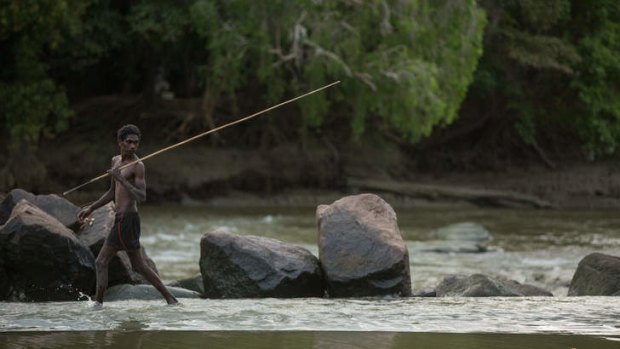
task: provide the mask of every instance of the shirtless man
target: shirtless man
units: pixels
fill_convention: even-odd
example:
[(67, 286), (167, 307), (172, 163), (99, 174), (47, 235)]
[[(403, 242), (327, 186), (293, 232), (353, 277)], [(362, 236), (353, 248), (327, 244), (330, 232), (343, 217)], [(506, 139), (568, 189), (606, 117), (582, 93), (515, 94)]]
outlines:
[(107, 171), (112, 177), (110, 188), (98, 200), (78, 212), (78, 218), (83, 223), (91, 214), (94, 210), (114, 200), (116, 208), (115, 222), (96, 260), (96, 284), (97, 282), (94, 308), (101, 308), (108, 281), (108, 265), (119, 250), (125, 250), (129, 256), (133, 269), (140, 274), (158, 290), (169, 304), (178, 304), (177, 300), (166, 288), (158, 276), (146, 263), (142, 254), (139, 240), (140, 236), (140, 222), (136, 203), (145, 201), (146, 197), (145, 166), (140, 162), (119, 171), (119, 167), (139, 159), (135, 153), (138, 147), (141, 135), (139, 129), (133, 125), (125, 125), (118, 130), (117, 139), (121, 154), (113, 157), (111, 169)]

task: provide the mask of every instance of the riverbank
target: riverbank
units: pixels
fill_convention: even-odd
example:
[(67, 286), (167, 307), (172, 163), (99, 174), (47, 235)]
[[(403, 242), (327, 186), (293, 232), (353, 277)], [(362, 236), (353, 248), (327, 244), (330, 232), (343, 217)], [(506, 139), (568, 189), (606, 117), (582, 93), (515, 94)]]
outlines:
[[(620, 162), (616, 159), (586, 161), (582, 148), (570, 142), (543, 144), (546, 154), (540, 149), (531, 149), (507, 140), (481, 144), (478, 136), (445, 137), (459, 127), (458, 123), (438, 130), (429, 138), (415, 146), (369, 133), (356, 141), (329, 128), (317, 133), (307, 132), (303, 136), (293, 127), (286, 132), (268, 127), (268, 120), (285, 120), (291, 117), (285, 109), (251, 122), (228, 129), (154, 157), (146, 162), (148, 204), (182, 203), (189, 205), (202, 204), (232, 206), (311, 206), (332, 201), (346, 195), (369, 191), (378, 193), (394, 206), (419, 207), (502, 206), (502, 202), (468, 199), (459, 195), (438, 195), (434, 193), (383, 191), (351, 185), (355, 181), (380, 181), (388, 186), (430, 186), (445, 194), (463, 189), (481, 191), (500, 191), (505, 197), (524, 195), (549, 203), (551, 207), (563, 209), (620, 209)], [(144, 156), (197, 134), (190, 128), (179, 128), (177, 124), (181, 115), (167, 112), (163, 106), (149, 107), (139, 98), (102, 97), (74, 106), (77, 115), (71, 122), (69, 129), (53, 138), (42, 140), (34, 157), (15, 156), (11, 160), (7, 151), (0, 153), (0, 168), (9, 167), (14, 171), (12, 184), (6, 184), (6, 173), (0, 173), (0, 193), (19, 187), (38, 194), (59, 194), (105, 172), (117, 150), (115, 135), (117, 128), (126, 123), (138, 124), (143, 134), (138, 155)], [(110, 182), (103, 180), (89, 185), (70, 195), (68, 199), (80, 205), (95, 200), (107, 189)], [(223, 117), (217, 124), (233, 121)]]
[[(411, 192), (388, 192), (351, 185), (352, 181), (378, 181), (389, 184), (441, 187), (442, 192), (466, 189), (485, 191), (500, 191), (508, 195), (525, 195), (547, 202), (554, 208), (581, 209), (620, 209), (620, 176), (616, 176), (620, 163), (615, 159), (587, 162), (579, 149), (567, 148), (546, 155), (553, 160), (553, 167), (533, 153), (504, 145), (500, 151), (473, 149), (462, 142), (431, 147), (433, 137), (418, 148), (401, 145), (389, 140), (369, 137), (355, 142), (327, 134), (310, 136), (300, 139), (290, 135), (281, 135), (276, 142), (259, 123), (251, 123), (191, 143), (162, 154), (146, 161), (148, 202), (152, 204), (176, 203), (238, 206), (309, 206), (332, 201), (346, 195), (370, 191), (385, 197), (394, 206), (416, 207), (502, 205), (496, 201), (491, 203), (456, 196)], [(110, 108), (114, 103), (104, 101), (98, 104), (76, 109), (80, 118), (74, 119), (69, 130), (52, 139), (42, 141), (33, 161), (38, 163), (17, 165), (22, 178), (30, 178), (31, 172), (45, 173), (38, 183), (21, 185), (23, 189), (40, 194), (61, 193), (105, 172), (117, 151), (115, 132), (119, 125), (132, 122), (142, 128), (143, 136), (139, 155), (144, 156), (175, 143), (189, 135), (177, 135), (168, 127), (170, 120), (158, 114), (149, 113), (137, 107), (128, 110)], [(68, 198), (78, 204), (84, 204), (96, 199), (107, 189), (110, 182), (103, 180), (72, 193)], [(11, 162), (6, 153), (0, 155), (0, 166)], [(6, 186), (0, 192), (7, 192), (18, 185)], [(261, 144), (252, 147), (240, 144)]]
[[(510, 195), (526, 195), (549, 203), (551, 207), (561, 209), (620, 209), (620, 176), (615, 175), (620, 167), (613, 161), (594, 163), (581, 162), (563, 165), (553, 169), (537, 165), (525, 167), (506, 168), (501, 171), (424, 171), (416, 169), (407, 155), (394, 149), (384, 152), (361, 147), (348, 149), (335, 155), (323, 147), (309, 152), (294, 148), (290, 145), (266, 150), (227, 148), (215, 148), (204, 145), (178, 149), (148, 161), (146, 165), (149, 203), (154, 204), (172, 203), (236, 207), (247, 206), (309, 206), (331, 202), (343, 196), (363, 192), (376, 192), (396, 207), (518, 207), (499, 203), (486, 203), (457, 196), (434, 195), (429, 193), (383, 191), (379, 188), (365, 188), (352, 184), (353, 180), (376, 181), (389, 184), (427, 186), (453, 191), (461, 189), (500, 192)], [(71, 154), (71, 151), (42, 155), (49, 173), (53, 174), (45, 187), (50, 189), (49, 193), (60, 193), (105, 171), (110, 156), (114, 154), (114, 148), (110, 147), (106, 153), (80, 160), (81, 166), (72, 166), (70, 162), (75, 156), (64, 158), (57, 154)], [(67, 197), (79, 205), (96, 199), (108, 186), (108, 181), (99, 181)], [(146, 155), (158, 148), (147, 145), (141, 152)]]

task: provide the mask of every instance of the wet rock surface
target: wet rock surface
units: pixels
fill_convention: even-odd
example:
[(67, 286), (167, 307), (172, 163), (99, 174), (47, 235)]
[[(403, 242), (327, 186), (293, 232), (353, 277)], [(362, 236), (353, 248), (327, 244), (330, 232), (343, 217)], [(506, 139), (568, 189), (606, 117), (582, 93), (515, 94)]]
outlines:
[(568, 293), (569, 296), (616, 296), (620, 295), (620, 257), (597, 253), (592, 253), (583, 258), (579, 263), (571, 282)]
[(57, 220), (29, 202), (23, 200), (16, 204), (7, 222), (0, 230), (0, 256), (9, 285), (8, 299), (26, 301), (53, 301), (81, 299), (92, 290), (95, 280), (95, 260), (91, 251), (75, 237), (74, 233)]
[(282, 298), (297, 297), (321, 297), (324, 293), (322, 275), (317, 258), (304, 248), (292, 245), (273, 239), (255, 236), (244, 236), (216, 231), (204, 234), (201, 240), (201, 248), (200, 267), (204, 285), (205, 296), (211, 298), (237, 298), (270, 297)]
[(481, 274), (474, 274), (469, 276), (457, 275), (452, 275), (445, 277), (435, 290), (437, 297), (506, 297), (531, 296), (554, 296), (549, 292), (532, 285), (522, 284), (516, 281), (498, 277), (489, 276)]
[(330, 205), (318, 206), (316, 213), (319, 233), (319, 257), (326, 279), (328, 295), (332, 297), (394, 296), (411, 296), (411, 286), (408, 251), (398, 227), (396, 214), (390, 205), (378, 196), (373, 194), (363, 194), (341, 198)]

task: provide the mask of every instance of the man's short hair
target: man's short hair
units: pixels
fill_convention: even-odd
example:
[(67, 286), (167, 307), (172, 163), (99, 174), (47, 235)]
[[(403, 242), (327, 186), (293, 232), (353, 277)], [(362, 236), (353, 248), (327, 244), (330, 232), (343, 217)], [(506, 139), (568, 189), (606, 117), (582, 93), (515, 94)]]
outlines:
[(139, 128), (136, 126), (132, 124), (128, 124), (123, 126), (117, 131), (117, 139), (120, 141), (124, 141), (128, 135), (134, 134), (141, 138), (141, 134)]

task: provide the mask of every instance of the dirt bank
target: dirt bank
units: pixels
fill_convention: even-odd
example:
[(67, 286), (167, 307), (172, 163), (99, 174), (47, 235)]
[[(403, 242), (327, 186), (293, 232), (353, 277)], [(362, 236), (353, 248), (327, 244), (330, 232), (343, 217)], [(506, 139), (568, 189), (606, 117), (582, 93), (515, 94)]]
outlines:
[[(269, 205), (282, 206), (308, 206), (332, 201), (344, 195), (366, 191), (348, 184), (350, 178), (379, 180), (385, 182), (422, 184), (452, 188), (467, 188), (529, 195), (546, 201), (556, 208), (606, 209), (620, 207), (620, 176), (616, 175), (619, 167), (615, 162), (563, 164), (552, 170), (542, 166), (533, 165), (526, 168), (511, 168), (500, 171), (453, 171), (431, 172), (416, 170), (414, 161), (408, 155), (394, 147), (381, 149), (365, 146), (350, 146), (336, 151), (328, 145), (317, 143), (311, 145), (287, 144), (267, 149), (257, 149), (214, 147), (206, 144), (190, 145), (146, 161), (149, 203), (179, 202), (190, 205), (195, 204), (243, 206)], [(104, 172), (115, 150), (113, 146), (88, 145), (65, 142), (41, 149), (41, 155), (50, 177), (45, 187), (51, 192), (59, 193)], [(479, 203), (459, 199), (398, 194), (377, 191), (396, 206), (475, 206)], [(107, 188), (108, 182), (102, 181), (71, 195), (70, 199), (79, 204), (94, 200)], [(148, 144), (141, 149), (141, 154), (147, 154), (159, 148)]]

